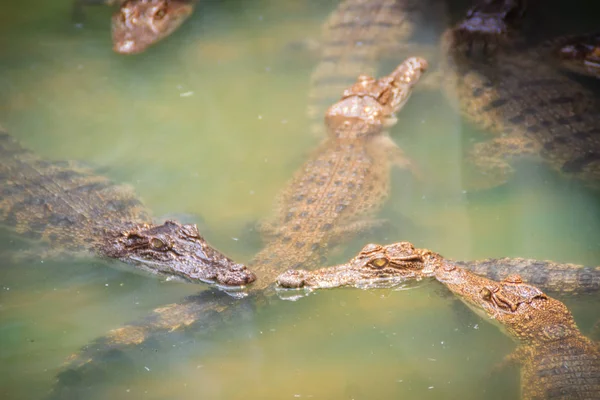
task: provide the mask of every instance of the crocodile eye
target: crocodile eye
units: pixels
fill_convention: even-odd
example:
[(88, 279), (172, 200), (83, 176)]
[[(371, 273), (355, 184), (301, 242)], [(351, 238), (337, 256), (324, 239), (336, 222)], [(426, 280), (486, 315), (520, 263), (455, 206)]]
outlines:
[(484, 287), (480, 292), (482, 299), (486, 300), (487, 301), (491, 301), (492, 296), (492, 292), (487, 288)]
[(369, 264), (375, 268), (376, 268), (380, 269), (386, 266), (389, 262), (387, 258), (383, 257), (379, 257), (374, 259)]
[(158, 250), (162, 250), (166, 249), (167, 246), (166, 245), (162, 240), (156, 238), (152, 238), (150, 241), (150, 245), (153, 249)]
[(167, 12), (167, 7), (165, 6), (163, 6), (155, 12), (153, 18), (156, 20), (160, 20), (164, 18)]

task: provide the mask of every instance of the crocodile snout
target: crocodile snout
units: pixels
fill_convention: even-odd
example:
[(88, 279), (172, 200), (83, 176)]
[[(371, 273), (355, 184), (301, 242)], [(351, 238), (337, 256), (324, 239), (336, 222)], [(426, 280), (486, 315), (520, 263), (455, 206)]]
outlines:
[(289, 270), (281, 274), (277, 279), (277, 284), (284, 288), (303, 288), (306, 282), (306, 278), (307, 270)]

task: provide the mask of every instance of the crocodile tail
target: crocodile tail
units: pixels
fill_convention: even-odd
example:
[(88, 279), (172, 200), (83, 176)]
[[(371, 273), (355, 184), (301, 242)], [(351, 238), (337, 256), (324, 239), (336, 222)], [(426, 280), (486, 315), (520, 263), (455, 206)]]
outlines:
[[(191, 341), (190, 336), (210, 332), (230, 322), (243, 320), (253, 315), (257, 299), (265, 298), (254, 296), (241, 299), (232, 297), (219, 290), (209, 290), (187, 298), (182, 302), (161, 307), (152, 311), (151, 315), (141, 320), (111, 331), (106, 335), (96, 339), (68, 358), (64, 366), (57, 375), (55, 384), (51, 391), (49, 399), (82, 398), (101, 398), (100, 391), (107, 387), (106, 382), (115, 383), (127, 380), (134, 371), (149, 365), (165, 365), (161, 358), (162, 349), (169, 350), (182, 342)], [(190, 351), (190, 346), (186, 346), (185, 351)]]
[(544, 291), (563, 294), (575, 294), (596, 292), (600, 290), (600, 266), (594, 267), (571, 264), (564, 264), (547, 261), (519, 258), (502, 258), (500, 259), (489, 259), (474, 261), (459, 261), (455, 263), (468, 270), (496, 281), (500, 281), (511, 274), (519, 274), (525, 282), (536, 286)]

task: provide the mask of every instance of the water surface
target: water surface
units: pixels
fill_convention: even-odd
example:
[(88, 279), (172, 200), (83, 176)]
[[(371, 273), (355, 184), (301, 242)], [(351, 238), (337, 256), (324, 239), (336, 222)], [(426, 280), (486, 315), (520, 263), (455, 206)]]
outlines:
[[(116, 181), (130, 183), (158, 219), (167, 215), (197, 223), (210, 242), (232, 257), (246, 262), (260, 246), (245, 227), (270, 213), (275, 196), (319, 141), (308, 134), (309, 123), (305, 115), (309, 76), (318, 59), (288, 44), (318, 36), (319, 27), (336, 2), (262, 1), (205, 2), (179, 32), (147, 53), (132, 58), (115, 55), (110, 50), (109, 8), (88, 7), (83, 28), (70, 22), (70, 1), (29, 0), (4, 4), (0, 19), (0, 122), (25, 145), (46, 158), (85, 160)], [(434, 283), (404, 291), (341, 290), (318, 293), (296, 302), (280, 301), (212, 334), (171, 338), (166, 346), (136, 355), (134, 369), (118, 379), (99, 383), (96, 398), (192, 399), (303, 398), (506, 399), (518, 396), (518, 375), (515, 369), (492, 375), (492, 368), (515, 346), (494, 327), (470, 313)], [(332, 257), (331, 262), (341, 261), (370, 241), (408, 240), (456, 259), (518, 256), (594, 265), (600, 264), (600, 214), (597, 194), (558, 177), (545, 167), (529, 163), (519, 167), (519, 175), (507, 186), (483, 193), (468, 193), (464, 190), (462, 157), (469, 142), (483, 134), (462, 120), (439, 93), (418, 92), (410, 100), (390, 134), (424, 173), (421, 181), (400, 170), (393, 175), (392, 195), (381, 216), (392, 220), (394, 229), (379, 236), (359, 238)], [(6, 230), (1, 230), (0, 395), (7, 399), (41, 398), (49, 390), (66, 357), (95, 338), (162, 305), (176, 301), (205, 287), (137, 275), (100, 260), (80, 259), (22, 263), (9, 261), (9, 253), (32, 246)], [(566, 299), (585, 333), (599, 316), (597, 297)]]

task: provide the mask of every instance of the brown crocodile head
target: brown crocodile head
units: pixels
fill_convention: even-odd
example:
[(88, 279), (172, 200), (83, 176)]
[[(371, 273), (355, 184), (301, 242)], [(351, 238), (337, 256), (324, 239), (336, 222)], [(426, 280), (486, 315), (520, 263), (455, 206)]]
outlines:
[(102, 251), (107, 255), (135, 265), (146, 271), (163, 275), (180, 277), (187, 281), (214, 283), (227, 286), (240, 286), (253, 282), (257, 277), (243, 265), (236, 263), (209, 245), (201, 235), (195, 225), (182, 225), (174, 221), (167, 221), (161, 225), (139, 225), (112, 235), (107, 235), (106, 242), (102, 247)]
[(576, 37), (564, 43), (556, 50), (556, 54), (564, 67), (575, 72), (593, 76), (600, 78), (600, 33)]
[(311, 290), (326, 288), (334, 288), (344, 286), (351, 286), (360, 288), (391, 287), (408, 280), (419, 280), (427, 276), (430, 270), (430, 255), (435, 254), (427, 250), (416, 249), (410, 242), (399, 242), (394, 244), (383, 246), (375, 244), (367, 244), (358, 255), (351, 259), (348, 263), (312, 271), (300, 270), (289, 270), (277, 277), (277, 285), (282, 288), (303, 288)]
[[(341, 99), (327, 110), (325, 120), (328, 130), (333, 137), (350, 139), (381, 132), (381, 127), (393, 125), (396, 121), (395, 114), (406, 102), (410, 96), (413, 87), (419, 80), (428, 67), (426, 60), (416, 57), (411, 57), (404, 61), (389, 75), (379, 79), (365, 75), (361, 75), (353, 86), (345, 90)], [(374, 129), (346, 129), (351, 125), (363, 127), (367, 125)]]
[(193, 4), (188, 0), (128, 0), (123, 3), (120, 8), (112, 17), (112, 26), (113, 48), (115, 52), (123, 54), (134, 54), (142, 52), (155, 43), (168, 36), (174, 31), (189, 17), (193, 10)]
[(481, 49), (485, 55), (499, 46), (511, 41), (512, 37), (512, 28), (519, 21), (523, 15), (525, 10), (525, 0), (481, 0), (468, 10), (464, 19), (460, 22), (451, 30), (454, 37), (455, 46), (461, 44), (467, 51), (472, 52), (476, 49)]
[(463, 291), (453, 289), (454, 293), (458, 295), (468, 304), (495, 321), (512, 337), (517, 340), (527, 342), (546, 342), (561, 339), (578, 333), (578, 330), (570, 312), (564, 304), (549, 297), (536, 287), (523, 282), (519, 275), (513, 274), (499, 282), (491, 281), (485, 278), (477, 277), (468, 281), (469, 288)]

